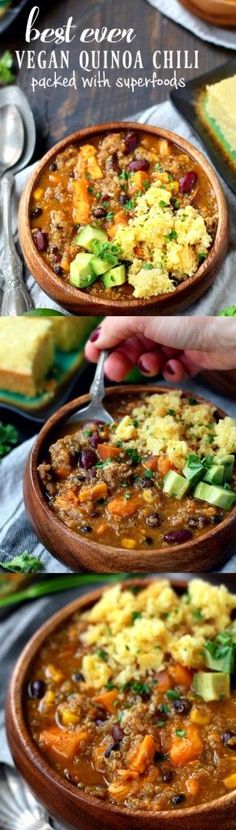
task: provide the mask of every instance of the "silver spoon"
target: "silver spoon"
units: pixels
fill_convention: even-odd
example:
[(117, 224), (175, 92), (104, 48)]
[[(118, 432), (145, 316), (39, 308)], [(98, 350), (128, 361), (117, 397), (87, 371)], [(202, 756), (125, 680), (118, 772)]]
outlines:
[(82, 421), (100, 421), (109, 424), (113, 424), (114, 420), (104, 407), (102, 403), (105, 395), (104, 376), (104, 364), (109, 354), (109, 351), (102, 351), (99, 358), (94, 378), (89, 391), (90, 392), (91, 400), (87, 407), (78, 410), (68, 419), (67, 423), (78, 423)]
[(24, 147), (24, 127), (21, 113), (15, 105), (6, 104), (0, 108), (0, 174), (3, 203), (3, 246), (2, 257), (4, 272), (3, 276), (4, 280), (3, 295), (1, 311), (1, 316), (11, 316), (20, 315), (32, 308), (32, 302), (27, 289), (23, 281), (23, 267), (22, 262), (16, 250), (12, 232), (11, 219), (11, 196), (14, 183), (14, 178), (12, 174), (6, 172), (16, 165), (22, 155)]
[(17, 773), (15, 769), (4, 763), (1, 763), (0, 768), (0, 830), (52, 830), (52, 825), (46, 811), (36, 800), (27, 786)]

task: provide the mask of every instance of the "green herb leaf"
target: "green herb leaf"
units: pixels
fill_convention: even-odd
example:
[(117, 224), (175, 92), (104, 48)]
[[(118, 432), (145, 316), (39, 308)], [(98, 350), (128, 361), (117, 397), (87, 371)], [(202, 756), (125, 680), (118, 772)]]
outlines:
[(42, 570), (43, 566), (39, 559), (30, 554), (26, 550), (22, 554), (18, 554), (11, 560), (7, 562), (0, 562), (0, 566), (4, 569), (11, 571), (15, 573), (36, 573)]
[(133, 611), (131, 615), (133, 623), (136, 619), (138, 619), (142, 617), (142, 613), (137, 611)]
[(5, 425), (0, 421), (0, 459), (6, 456), (19, 441), (19, 434), (15, 427), (9, 424)]
[(105, 650), (101, 648), (96, 651), (97, 656), (102, 660), (105, 662), (107, 662), (109, 654), (108, 656), (108, 654)]
[(178, 737), (182, 738), (186, 737), (186, 730), (182, 729), (177, 729), (176, 728), (175, 733)]
[(179, 699), (179, 692), (176, 691), (176, 689), (169, 689), (166, 693), (166, 697), (171, 700), (175, 700)]
[(6, 50), (0, 60), (0, 84), (2, 85), (12, 83), (15, 79), (15, 75), (12, 70), (13, 64), (13, 56), (9, 50)]

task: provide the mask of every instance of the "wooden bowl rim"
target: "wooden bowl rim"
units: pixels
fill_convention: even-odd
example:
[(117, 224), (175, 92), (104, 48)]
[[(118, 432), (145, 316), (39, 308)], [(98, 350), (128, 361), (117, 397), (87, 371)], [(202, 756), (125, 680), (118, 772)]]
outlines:
[[(109, 802), (103, 802), (95, 796), (79, 792), (74, 785), (67, 781), (51, 767), (40, 753), (30, 734), (24, 715), (23, 696), (24, 687), (27, 681), (27, 675), (38, 651), (47, 637), (69, 617), (77, 611), (81, 612), (96, 603), (104, 592), (116, 584), (115, 580), (111, 585), (106, 585), (82, 596), (65, 605), (45, 622), (40, 627), (30, 639), (20, 654), (10, 679), (7, 701), (7, 710), (15, 727), (15, 732), (29, 760), (47, 780), (55, 782), (60, 791), (68, 793), (77, 804), (83, 803), (89, 806), (99, 807), (99, 813), (103, 813), (103, 805), (108, 812), (120, 816), (124, 815), (130, 817), (131, 821), (137, 817), (144, 818), (148, 824), (148, 812), (143, 810), (137, 810), (133, 812), (126, 808), (117, 807)], [(203, 816), (218, 808), (230, 806), (236, 802), (236, 792), (234, 791), (217, 799), (185, 809), (178, 809), (178, 815), (182, 818), (194, 816), (198, 814)], [(150, 574), (148, 577), (125, 580), (121, 582), (122, 590), (131, 586), (143, 587), (153, 581), (163, 581), (164, 577), (159, 578)], [(156, 816), (157, 821), (167, 818), (172, 819), (173, 810), (157, 811), (150, 811), (150, 817)], [(175, 589), (184, 591), (188, 584), (189, 580), (171, 578), (170, 583)]]
[[(82, 539), (81, 535), (69, 529), (53, 512), (48, 505), (43, 492), (37, 470), (42, 450), (42, 445), (47, 443), (48, 437), (51, 430), (55, 429), (64, 418), (78, 408), (89, 402), (90, 398), (89, 393), (69, 402), (54, 413), (41, 429), (29, 456), (30, 464), (30, 485), (44, 513), (50, 521), (51, 527), (51, 533), (57, 532), (68, 541), (72, 540), (78, 543), (82, 541), (88, 552), (92, 553), (95, 548), (104, 558), (107, 566), (108, 560), (114, 551), (119, 556), (121, 568), (127, 570), (128, 566), (132, 567), (132, 552), (122, 548), (110, 547), (94, 541)], [(186, 553), (203, 542), (216, 537), (218, 532), (222, 532), (222, 526), (226, 533), (228, 528), (236, 518), (236, 506), (221, 522), (200, 536), (178, 545), (169, 545), (164, 548), (153, 548), (149, 553), (149, 560), (155, 560), (156, 556), (162, 556), (164, 561), (166, 556), (172, 554), (174, 560), (176, 553)], [(105, 398), (120, 395), (131, 395), (135, 397), (140, 393), (150, 394), (172, 392), (176, 387), (139, 384), (123, 384), (118, 386), (106, 387)], [(194, 393), (194, 397), (200, 402), (212, 404), (204, 397)], [(217, 406), (215, 412), (221, 417), (225, 417), (227, 413)], [(184, 398), (191, 396), (191, 392), (187, 390), (180, 390)], [(134, 554), (144, 556), (143, 549), (136, 549)]]
[[(236, 6), (234, 0), (208, 0), (208, 3), (204, 5), (200, 0), (200, 5), (198, 0), (179, 0), (179, 2), (193, 14), (201, 18), (218, 26), (223, 26), (236, 28)], [(223, 4), (224, 8), (220, 8)]]
[[(191, 287), (203, 282), (216, 262), (222, 247), (222, 241), (227, 233), (228, 221), (228, 209), (225, 194), (214, 168), (202, 152), (186, 139), (172, 131), (162, 128), (131, 121), (126, 122), (118, 121), (116, 122), (108, 122), (79, 130), (65, 137), (47, 152), (37, 164), (22, 194), (19, 210), (19, 232), (22, 250), (27, 247), (27, 256), (37, 261), (38, 267), (37, 281), (43, 290), (47, 291), (47, 287), (56, 292), (53, 296), (57, 297), (57, 293), (60, 289), (61, 303), (70, 302), (70, 307), (80, 301), (86, 311), (86, 303), (103, 308), (116, 309), (120, 311), (124, 309), (144, 309), (155, 305), (157, 309), (159, 304), (167, 301), (175, 305), (175, 296), (178, 300), (187, 293), (191, 293)], [(206, 259), (201, 265), (193, 276), (186, 279), (171, 292), (144, 299), (136, 299), (131, 297), (127, 300), (115, 300), (114, 303), (109, 299), (94, 295), (88, 294), (65, 283), (57, 277), (44, 259), (37, 251), (32, 238), (30, 222), (30, 209), (32, 193), (44, 169), (57, 153), (65, 149), (69, 144), (80, 143), (90, 137), (94, 137), (102, 133), (119, 131), (125, 129), (133, 129), (172, 141), (177, 147), (185, 152), (194, 161), (198, 163), (208, 177), (216, 199), (218, 212), (218, 221), (216, 233), (212, 246)]]

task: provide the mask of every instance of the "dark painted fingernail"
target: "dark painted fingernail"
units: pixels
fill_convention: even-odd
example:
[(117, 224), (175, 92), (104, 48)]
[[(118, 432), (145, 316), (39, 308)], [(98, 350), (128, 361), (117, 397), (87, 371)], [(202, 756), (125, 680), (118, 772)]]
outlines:
[(95, 342), (98, 338), (100, 334), (101, 326), (99, 326), (92, 332), (90, 336), (90, 340), (91, 342)]
[(146, 367), (142, 359), (142, 357), (138, 362), (138, 366), (141, 371), (146, 374), (150, 374), (150, 370), (146, 368)]
[(175, 374), (175, 370), (173, 368), (170, 364), (166, 364), (165, 370), (168, 374), (173, 375)]

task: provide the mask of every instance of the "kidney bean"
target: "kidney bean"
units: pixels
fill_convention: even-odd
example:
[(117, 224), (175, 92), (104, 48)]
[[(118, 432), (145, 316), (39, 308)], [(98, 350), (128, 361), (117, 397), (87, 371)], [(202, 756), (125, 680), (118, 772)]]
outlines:
[(131, 131), (126, 134), (124, 139), (125, 145), (125, 149), (124, 154), (127, 155), (133, 152), (137, 148), (139, 141), (139, 137), (138, 133), (134, 131)]
[(190, 171), (180, 178), (179, 183), (179, 189), (181, 194), (186, 194), (190, 193), (193, 188), (195, 187), (198, 177), (197, 173), (194, 171)]
[(111, 196), (107, 194), (103, 194), (100, 199), (101, 202), (105, 202), (110, 201)]
[(186, 529), (181, 529), (183, 530), (174, 530), (169, 532), (164, 535), (164, 541), (171, 544), (180, 544), (188, 541), (192, 538), (192, 534), (193, 535), (191, 531)]
[(31, 218), (35, 218), (39, 217), (42, 213), (42, 209), (41, 207), (38, 207), (34, 208), (31, 212)]
[(38, 230), (34, 237), (34, 240), (37, 250), (41, 252), (45, 252), (47, 250), (48, 244), (48, 235), (42, 231)]
[(115, 172), (120, 173), (121, 171), (120, 165), (119, 164), (118, 155), (116, 151), (112, 153), (112, 155), (109, 160), (109, 167)]
[(119, 724), (115, 724), (112, 728), (111, 732), (112, 734), (113, 740), (114, 738), (115, 743), (120, 743), (123, 739), (124, 735), (124, 731), (123, 730), (120, 726)]
[(228, 731), (223, 733), (221, 737), (221, 739), (225, 747), (227, 747), (227, 748), (235, 751), (236, 747), (236, 734), (234, 731), (230, 730)]
[(147, 171), (148, 171), (150, 166), (150, 162), (146, 159), (139, 158), (134, 160), (128, 165), (128, 169), (130, 172)]
[(89, 439), (89, 443), (90, 443), (92, 447), (96, 449), (99, 443), (101, 443), (101, 440), (99, 435), (98, 432), (94, 432)]
[(86, 449), (82, 449), (80, 456), (80, 464), (83, 468), (87, 470), (93, 468), (98, 461), (98, 458), (97, 453), (93, 450), (85, 448)]
[(44, 696), (45, 692), (45, 685), (43, 681), (41, 680), (36, 680), (28, 684), (28, 693), (30, 698), (40, 699)]
[(192, 704), (187, 699), (181, 698), (173, 701), (173, 706), (175, 710), (178, 714), (184, 714), (184, 715), (188, 714), (192, 707)]
[(159, 527), (161, 524), (162, 519), (160, 514), (158, 513), (154, 513), (147, 516), (146, 520), (146, 524), (147, 524), (152, 527)]
[(165, 783), (170, 783), (174, 780), (175, 776), (175, 772), (167, 769), (162, 772), (161, 773), (161, 780)]
[(98, 208), (94, 208), (92, 212), (94, 217), (98, 219), (103, 218), (105, 218), (107, 214), (107, 210), (105, 208), (101, 207), (96, 207)]

